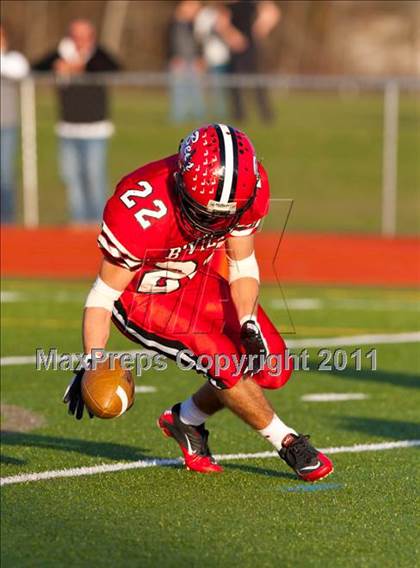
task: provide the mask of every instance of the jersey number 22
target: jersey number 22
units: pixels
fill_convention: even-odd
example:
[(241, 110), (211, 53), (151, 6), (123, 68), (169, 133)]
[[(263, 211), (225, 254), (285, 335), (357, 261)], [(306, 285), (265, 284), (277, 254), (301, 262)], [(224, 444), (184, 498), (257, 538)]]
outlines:
[[(167, 208), (161, 199), (156, 199), (152, 202), (156, 209), (141, 208), (134, 216), (143, 229), (147, 229), (151, 226), (151, 222), (147, 218), (161, 219), (167, 212)], [(136, 205), (136, 201), (131, 198), (135, 197), (144, 198), (149, 196), (153, 190), (152, 186), (146, 181), (141, 181), (137, 184), (144, 189), (135, 189), (127, 190), (120, 198), (123, 203), (130, 209)]]

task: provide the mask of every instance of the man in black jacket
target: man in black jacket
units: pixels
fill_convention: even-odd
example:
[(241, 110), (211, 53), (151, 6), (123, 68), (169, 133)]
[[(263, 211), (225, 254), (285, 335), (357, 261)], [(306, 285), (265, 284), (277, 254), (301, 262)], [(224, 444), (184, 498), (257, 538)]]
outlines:
[(106, 87), (102, 84), (88, 84), (78, 81), (77, 77), (83, 74), (111, 72), (118, 70), (119, 66), (113, 58), (96, 43), (96, 32), (90, 21), (78, 19), (71, 22), (69, 28), (69, 36), (62, 39), (55, 51), (47, 55), (32, 68), (37, 71), (54, 71), (58, 77), (59, 121), (56, 128), (59, 139), (60, 172), (67, 189), (72, 221), (78, 224), (100, 221), (107, 192), (106, 158), (107, 150), (107, 141), (113, 132), (113, 126), (109, 119), (108, 97)]

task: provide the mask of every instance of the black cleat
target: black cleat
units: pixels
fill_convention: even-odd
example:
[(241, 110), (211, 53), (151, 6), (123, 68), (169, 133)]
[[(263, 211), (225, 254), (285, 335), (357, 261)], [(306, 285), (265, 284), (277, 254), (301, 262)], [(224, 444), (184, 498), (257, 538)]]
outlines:
[(323, 479), (333, 472), (333, 465), (329, 458), (312, 446), (308, 441), (309, 435), (300, 435), (288, 434), (283, 441), (283, 446), (279, 453), (280, 457), (294, 470), (299, 479), (306, 481), (314, 482)]
[(218, 465), (211, 454), (208, 444), (208, 440), (209, 432), (205, 429), (204, 425), (197, 426), (187, 425), (180, 420), (179, 414), (181, 405), (178, 403), (170, 409), (163, 412), (159, 418), (157, 423), (165, 436), (175, 438), (182, 451), (186, 468), (192, 470), (202, 473), (222, 472), (223, 468)]

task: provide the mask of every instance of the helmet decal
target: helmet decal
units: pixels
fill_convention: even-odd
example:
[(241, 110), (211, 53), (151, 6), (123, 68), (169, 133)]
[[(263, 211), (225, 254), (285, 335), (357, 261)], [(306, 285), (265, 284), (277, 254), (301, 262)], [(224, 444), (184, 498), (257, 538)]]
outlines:
[(199, 130), (195, 130), (188, 136), (183, 140), (181, 140), (180, 147), (180, 151), (183, 155), (183, 162), (182, 173), (186, 171), (191, 171), (194, 167), (194, 163), (191, 159), (194, 153), (193, 146), (198, 140), (200, 136)]

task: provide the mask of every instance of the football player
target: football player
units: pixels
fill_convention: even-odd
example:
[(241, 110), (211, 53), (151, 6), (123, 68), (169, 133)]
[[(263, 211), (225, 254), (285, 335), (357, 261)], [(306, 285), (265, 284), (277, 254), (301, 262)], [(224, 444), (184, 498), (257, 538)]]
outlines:
[[(136, 343), (203, 371), (197, 362), (206, 354), (209, 361), (205, 371), (208, 381), (188, 399), (163, 412), (158, 419), (158, 425), (164, 434), (175, 439), (179, 443), (187, 469), (205, 473), (223, 471), (210, 452), (205, 421), (217, 412), (226, 407), (270, 442), (299, 478), (306, 481), (318, 481), (334, 471), (331, 461), (311, 445), (306, 435), (299, 434), (280, 419), (265, 396), (262, 389), (276, 389), (285, 385), (292, 371), (286, 363), (277, 374), (269, 367), (267, 356), (272, 354), (285, 356), (285, 343), (258, 302), (259, 272), (254, 250), (254, 234), (269, 208), (269, 184), (266, 172), (257, 158), (252, 143), (243, 132), (224, 124), (209, 124), (195, 130), (181, 142), (178, 153), (141, 167), (123, 178), (105, 207), (102, 229), (98, 241), (103, 257), (98, 276), (86, 301), (83, 325), (84, 353), (90, 353), (92, 349), (105, 349), (109, 334), (111, 319), (121, 332)], [(70, 412), (80, 419), (83, 413), (79, 372), (65, 396)], [(226, 245), (229, 267), (229, 278), (225, 279), (212, 269), (210, 262), (215, 249)], [(239, 374), (236, 363), (242, 354), (244, 363)], [(217, 355), (223, 355), (224, 365), (217, 364)]]

